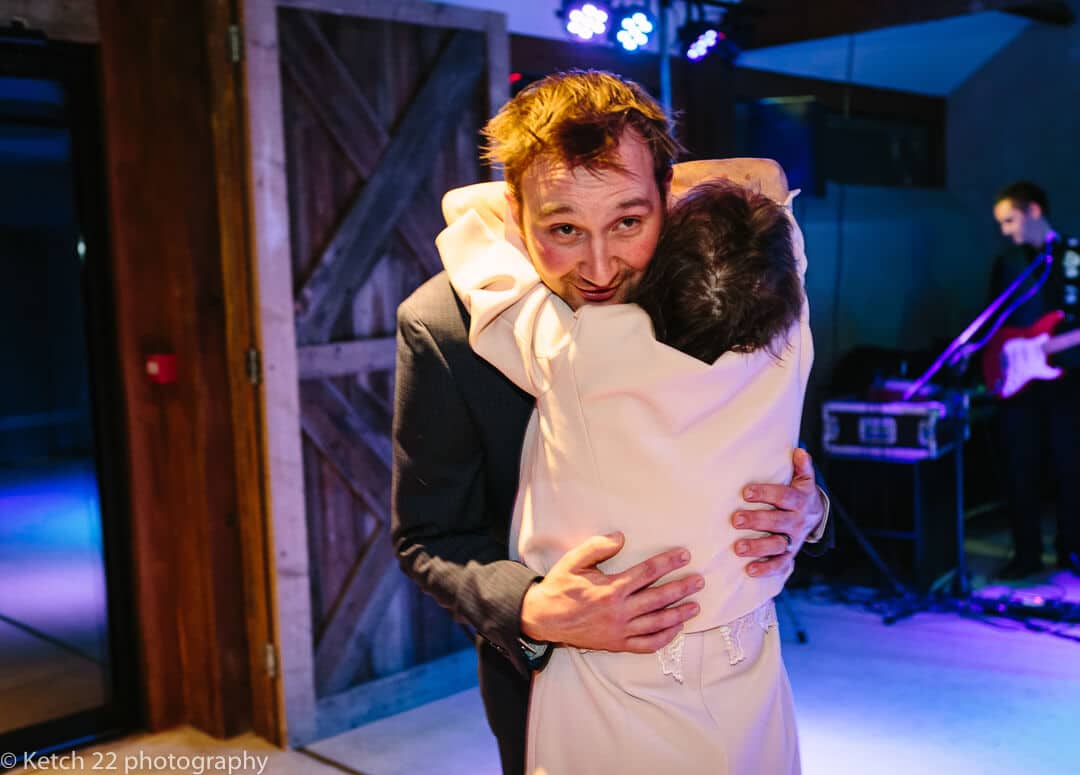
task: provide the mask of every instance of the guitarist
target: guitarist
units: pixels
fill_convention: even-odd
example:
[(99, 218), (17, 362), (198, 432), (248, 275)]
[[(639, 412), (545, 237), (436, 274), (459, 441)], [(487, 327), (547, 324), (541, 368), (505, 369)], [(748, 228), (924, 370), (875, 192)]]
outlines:
[[(1001, 402), (1000, 415), (1006, 500), (1010, 515), (1014, 546), (1013, 558), (996, 574), (1002, 579), (1018, 579), (1042, 571), (1041, 498), (1043, 469), (1050, 465), (1057, 491), (1057, 534), (1055, 544), (1058, 566), (1080, 576), (1080, 380), (1080, 346), (1052, 356), (1051, 364), (1064, 370), (1062, 377), (1052, 381), (1033, 381), (1023, 391)], [(1080, 240), (1059, 236), (1048, 222), (1049, 204), (1045, 191), (1031, 182), (1016, 182), (1003, 189), (994, 200), (993, 214), (1003, 233), (1014, 245), (995, 260), (991, 280), (991, 292), (995, 296), (1004, 290), (1045, 248), (1050, 237), (1053, 260), (1048, 277), (1039, 289), (1010, 315), (1006, 326), (1029, 327), (1045, 314), (1060, 309), (1066, 315), (1054, 334), (1080, 327)], [(1031, 281), (1017, 291), (1016, 298), (1040, 279), (1043, 270), (1035, 270)]]

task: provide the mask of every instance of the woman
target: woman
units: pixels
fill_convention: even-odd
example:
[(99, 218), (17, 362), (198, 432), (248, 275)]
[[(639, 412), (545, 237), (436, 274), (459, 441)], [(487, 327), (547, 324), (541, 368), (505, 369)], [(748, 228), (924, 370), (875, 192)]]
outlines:
[(744, 484), (756, 481), (789, 482), (793, 452), (813, 350), (802, 280), (805, 270), (802, 236), (790, 215), (790, 200), (781, 205), (734, 185), (706, 185), (696, 188), (671, 209), (655, 254), (629, 304), (581, 307), (575, 312), (542, 284), (531, 264), (472, 211), (446, 229), (437, 242), (453, 286), (471, 313), (470, 345), (538, 401), (526, 435), (511, 544), (528, 567), (545, 574), (565, 551), (589, 536), (619, 530), (626, 535), (625, 549), (600, 569), (613, 574), (669, 547), (688, 545), (707, 584), (697, 597), (702, 609), (670, 646), (653, 656), (556, 648), (546, 669), (535, 676), (531, 694), (526, 771), (551, 774), (606, 772), (794, 773), (800, 770), (790, 687), (782, 664), (773, 601), (785, 578), (748, 578), (730, 546), (747, 534), (730, 526), (725, 516), (748, 505), (738, 497)]

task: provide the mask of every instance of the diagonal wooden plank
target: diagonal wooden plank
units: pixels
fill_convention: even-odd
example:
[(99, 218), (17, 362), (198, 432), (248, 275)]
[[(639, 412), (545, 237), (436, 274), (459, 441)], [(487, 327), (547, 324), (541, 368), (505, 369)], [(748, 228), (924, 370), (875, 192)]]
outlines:
[(318, 696), (325, 696), (345, 689), (361, 666), (364, 655), (361, 642), (370, 631), (367, 627), (376, 609), (382, 611), (398, 585), (399, 580), (391, 570), (397, 564), (388, 531), (382, 523), (370, 540), (362, 557), (353, 570), (331, 613), (326, 619), (323, 631), (315, 647), (315, 676)]
[[(335, 141), (364, 179), (370, 177), (390, 139), (390, 133), (339, 55), (327, 39), (312, 14), (299, 14), (281, 28), (281, 42), (284, 52), (283, 60), (286, 70)], [(397, 224), (398, 231), (411, 253), (431, 275), (442, 269), (433, 245), (433, 238), (442, 228), (439, 202), (430, 190), (422, 188), (418, 191), (409, 215)], [(317, 69), (313, 64), (321, 56), (321, 66)]]
[(455, 32), (401, 123), (383, 158), (317, 263), (297, 300), (297, 340), (302, 344), (325, 342), (351, 288), (358, 287), (365, 279), (379, 256), (378, 248), (390, 234), (411, 203), (416, 190), (427, 175), (448, 133), (454, 129), (456, 119), (483, 71), (483, 51), (466, 32)]
[(317, 646), (315, 655), (317, 684), (323, 697), (342, 691), (348, 687), (353, 677), (362, 666), (367, 652), (365, 638), (370, 641), (395, 594), (403, 587), (411, 583), (402, 573), (395, 570), (391, 543), (388, 536), (381, 531), (374, 539), (362, 561), (364, 567), (351, 576), (348, 587), (330, 625), (333, 629), (326, 632)]
[(351, 488), (367, 505), (380, 525), (367, 542), (363, 553), (325, 620), (323, 630), (315, 648), (315, 679), (319, 696), (346, 688), (360, 666), (364, 653), (359, 646), (372, 615), (369, 610), (386, 604), (394, 589), (394, 574), (389, 572), (395, 562), (387, 530), (390, 516), (389, 490), (390, 442), (386, 434), (374, 430), (390, 419), (379, 415), (379, 407), (351, 404), (331, 382), (320, 380), (301, 385), (302, 426), (314, 445), (341, 474)]
[(396, 337), (380, 337), (368, 339), (309, 346), (298, 348), (297, 355), (297, 362), (300, 379), (305, 380), (353, 375), (373, 371), (394, 369), (396, 353)]
[(279, 40), (284, 68), (352, 164), (365, 177), (374, 169), (383, 149), (390, 141), (387, 131), (341, 60), (334, 51), (310, 14), (290, 15), (288, 23), (281, 24)]
[(318, 449), (338, 468), (358, 493), (379, 513), (389, 513), (389, 488), (392, 447), (388, 435), (389, 418), (374, 401), (351, 404), (333, 384), (325, 380), (304, 381), (300, 387), (301, 416), (302, 426)]

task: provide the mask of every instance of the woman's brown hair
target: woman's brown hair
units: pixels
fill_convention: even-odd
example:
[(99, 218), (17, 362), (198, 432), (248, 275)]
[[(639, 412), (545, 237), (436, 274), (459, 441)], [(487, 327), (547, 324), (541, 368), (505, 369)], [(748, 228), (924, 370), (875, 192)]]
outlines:
[(762, 195), (728, 183), (708, 183), (695, 187), (669, 211), (656, 251), (631, 299), (643, 307), (653, 321), (656, 339), (711, 364), (726, 351), (749, 352), (765, 348), (779, 358), (784, 335), (799, 318), (804, 298), (803, 285), (793, 248), (790, 221), (783, 207)]

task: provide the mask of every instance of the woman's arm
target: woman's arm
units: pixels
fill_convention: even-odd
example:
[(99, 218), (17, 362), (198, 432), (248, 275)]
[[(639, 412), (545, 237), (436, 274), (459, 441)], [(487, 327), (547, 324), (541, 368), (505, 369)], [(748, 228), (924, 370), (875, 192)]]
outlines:
[(786, 175), (781, 165), (771, 159), (747, 158), (733, 158), (731, 159), (707, 160), (686, 162), (674, 165), (672, 180), (669, 193), (669, 203), (675, 201), (696, 185), (710, 180), (725, 179), (762, 194), (779, 203), (785, 203), (789, 192)]
[(442, 198), (442, 212), (447, 225), (452, 225), (470, 210), (475, 210), (487, 226), (498, 233), (503, 227), (504, 211), (506, 204), (506, 187), (504, 181), (495, 181), (474, 184), (450, 190)]
[(550, 361), (565, 349), (573, 322), (573, 312), (543, 284), (529, 260), (492, 230), (475, 211), (468, 211), (439, 234), (436, 244), (454, 290), (469, 312), (469, 343), (473, 350), (526, 392), (536, 396), (547, 390), (550, 382)]

